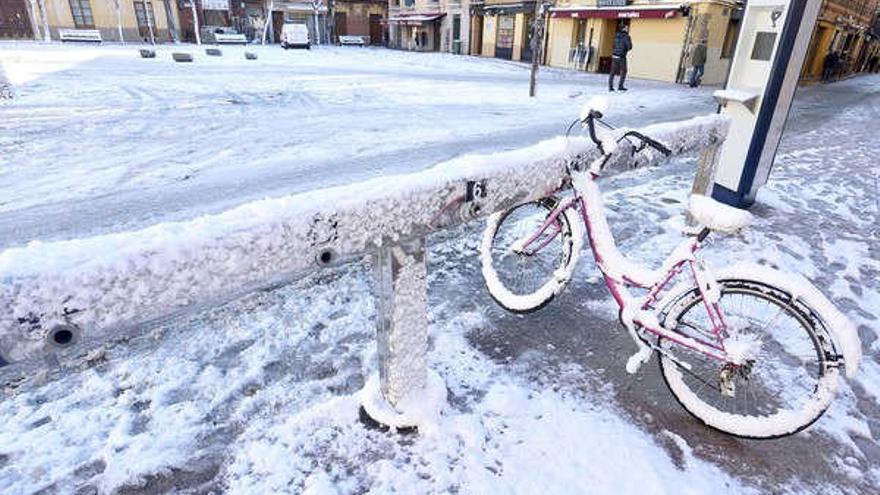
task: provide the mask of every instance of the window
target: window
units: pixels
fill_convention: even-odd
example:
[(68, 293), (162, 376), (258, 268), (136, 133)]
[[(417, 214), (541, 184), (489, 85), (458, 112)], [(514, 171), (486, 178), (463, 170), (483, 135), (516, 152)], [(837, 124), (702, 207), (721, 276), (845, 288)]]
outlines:
[(144, 3), (145, 2), (137, 1), (134, 4), (137, 23), (139, 28), (151, 28), (155, 29), (155, 18), (152, 4), (147, 1), (145, 10)]
[(89, 0), (69, 0), (74, 24), (76, 28), (94, 28), (94, 22), (90, 5)]

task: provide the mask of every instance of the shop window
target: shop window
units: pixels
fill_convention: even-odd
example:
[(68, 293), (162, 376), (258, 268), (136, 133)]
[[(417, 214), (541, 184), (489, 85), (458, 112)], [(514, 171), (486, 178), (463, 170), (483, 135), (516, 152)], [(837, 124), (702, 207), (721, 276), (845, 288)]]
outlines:
[(86, 28), (90, 29), (94, 28), (94, 22), (90, 5), (89, 0), (69, 0), (72, 15), (74, 22), (76, 28)]

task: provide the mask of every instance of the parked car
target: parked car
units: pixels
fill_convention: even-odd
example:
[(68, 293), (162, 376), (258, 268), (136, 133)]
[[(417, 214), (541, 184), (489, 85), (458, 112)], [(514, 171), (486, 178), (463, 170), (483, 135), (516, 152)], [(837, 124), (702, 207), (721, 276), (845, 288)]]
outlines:
[(289, 23), (283, 25), (281, 36), (281, 44), (284, 49), (295, 48), (303, 48), (310, 49), (310, 37), (308, 29), (306, 25), (301, 23)]

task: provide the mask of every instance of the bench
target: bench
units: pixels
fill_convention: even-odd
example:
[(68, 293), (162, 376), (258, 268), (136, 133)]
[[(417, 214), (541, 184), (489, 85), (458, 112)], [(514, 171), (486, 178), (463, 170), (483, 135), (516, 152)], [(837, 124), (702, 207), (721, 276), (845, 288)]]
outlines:
[(205, 51), (207, 56), (222, 56), (222, 52), (220, 49), (216, 48), (207, 48)]
[(364, 46), (369, 44), (369, 37), (365, 36), (342, 35), (338, 36), (339, 45), (353, 45)]
[(214, 43), (219, 44), (248, 44), (247, 39), (244, 34), (236, 33), (213, 33)]
[(140, 49), (139, 52), (141, 57), (144, 58), (156, 58), (156, 54), (155, 50), (145, 49)]
[(71, 29), (63, 28), (58, 30), (60, 40), (64, 42), (70, 41), (77, 42), (95, 42), (100, 43), (103, 41), (99, 30), (95, 29)]
[(244, 55), (246, 60), (257, 60), (257, 54), (253, 52), (245, 52)]

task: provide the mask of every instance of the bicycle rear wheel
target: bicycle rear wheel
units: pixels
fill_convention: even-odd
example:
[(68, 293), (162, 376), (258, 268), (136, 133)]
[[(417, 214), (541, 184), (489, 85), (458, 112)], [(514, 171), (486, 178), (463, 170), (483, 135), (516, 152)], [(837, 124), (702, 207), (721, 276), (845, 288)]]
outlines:
[(547, 198), (517, 206), (505, 212), (497, 213), (489, 217), (482, 241), (480, 257), (484, 279), (490, 294), (497, 303), (509, 311), (516, 313), (529, 313), (542, 308), (564, 289), (572, 275), (583, 243), (583, 229), (577, 218), (576, 210), (568, 209), (557, 217), (555, 226), (551, 225), (543, 235), (532, 243), (528, 251), (544, 246), (533, 253), (525, 253), (515, 248), (537, 232), (553, 211), (558, 202), (553, 198)]
[[(693, 366), (689, 371), (668, 356), (660, 355), (660, 368), (667, 385), (680, 404), (691, 414), (710, 427), (735, 436), (759, 439), (775, 438), (796, 433), (818, 420), (828, 407), (837, 389), (839, 372), (831, 336), (820, 319), (784, 291), (758, 280), (719, 280), (721, 287), (720, 304), (730, 335), (725, 341), (725, 347), (732, 362), (725, 363), (662, 339), (660, 345), (675, 352), (677, 358)], [(683, 335), (708, 341), (715, 339), (701, 293), (695, 288), (680, 296), (661, 311), (663, 326)]]

